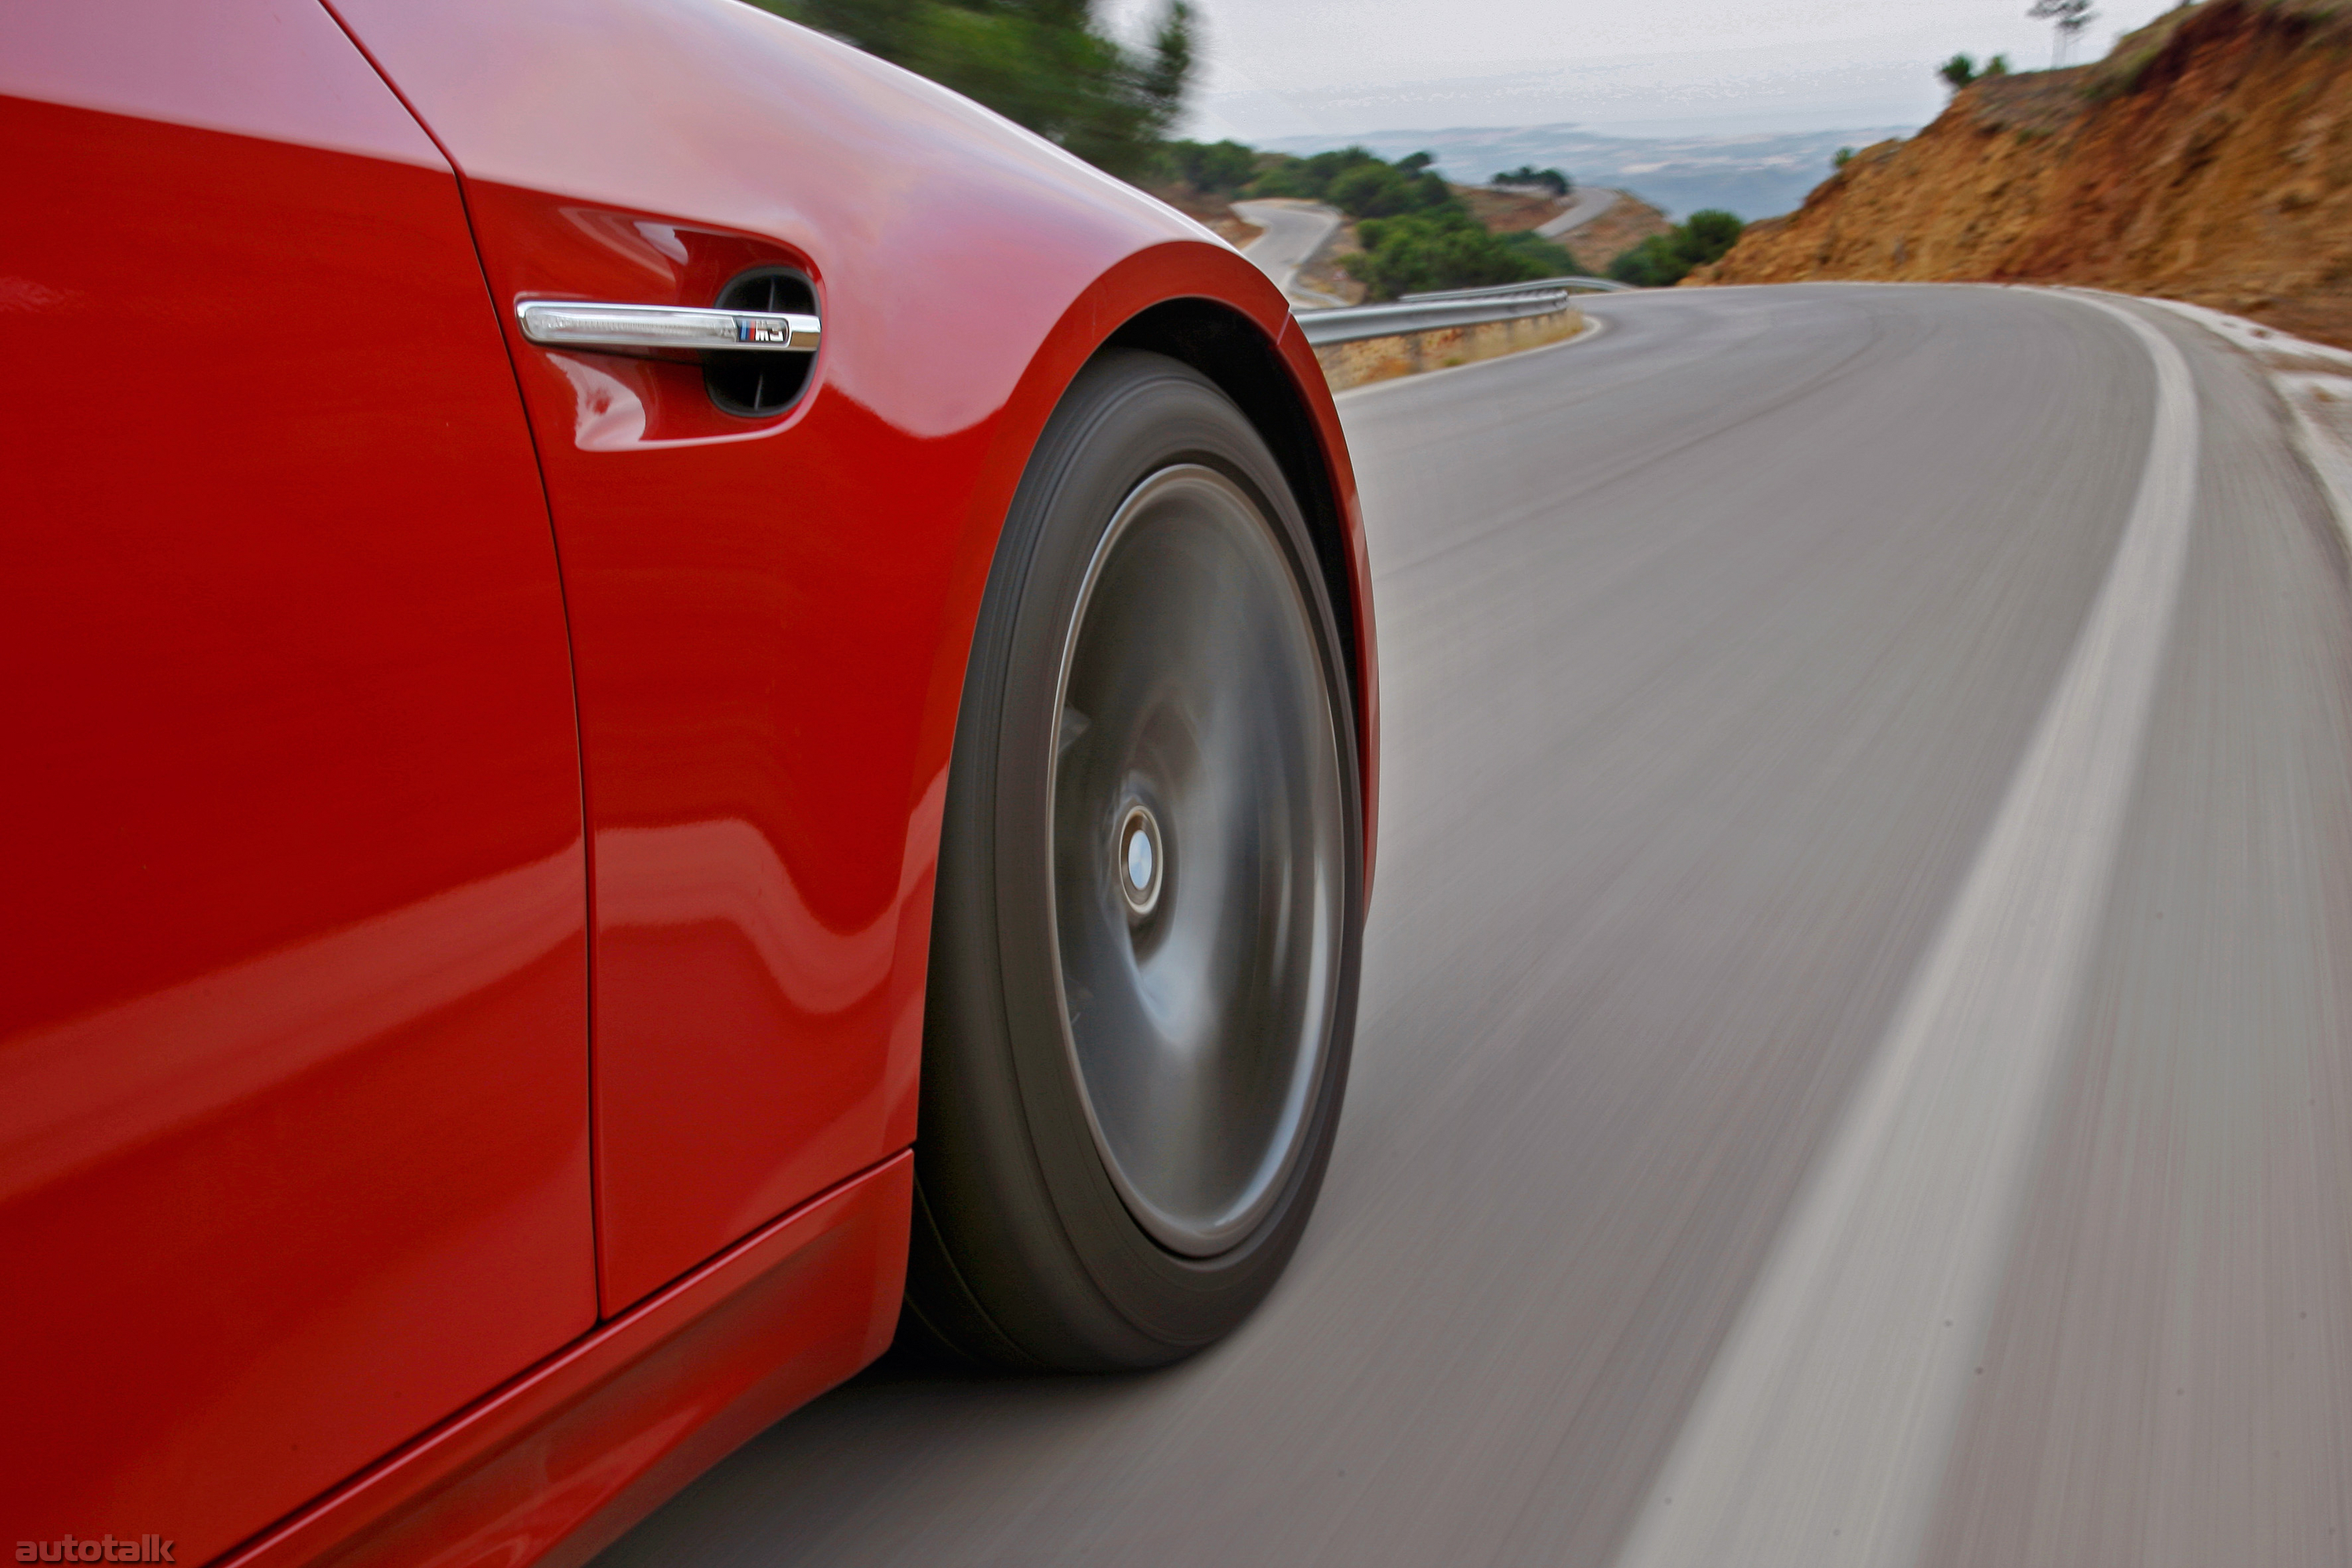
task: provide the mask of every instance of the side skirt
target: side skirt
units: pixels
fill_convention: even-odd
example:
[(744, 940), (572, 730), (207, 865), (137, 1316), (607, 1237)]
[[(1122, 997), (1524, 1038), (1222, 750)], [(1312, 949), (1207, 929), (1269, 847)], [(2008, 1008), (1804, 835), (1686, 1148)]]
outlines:
[(709, 1466), (783, 1415), (855, 1373), (888, 1346), (898, 1316), (908, 1247), (912, 1152), (903, 1152), (785, 1215), (219, 1561), (222, 1568), (289, 1568), (294, 1564), (535, 1563), (562, 1568), (583, 1563)]

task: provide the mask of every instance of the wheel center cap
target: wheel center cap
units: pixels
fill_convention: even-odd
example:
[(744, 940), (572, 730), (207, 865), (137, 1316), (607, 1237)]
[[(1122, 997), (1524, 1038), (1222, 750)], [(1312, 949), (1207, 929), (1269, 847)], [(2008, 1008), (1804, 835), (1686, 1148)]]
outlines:
[(1141, 920), (1154, 910), (1162, 887), (1165, 857), (1158, 822), (1148, 807), (1131, 804), (1121, 819), (1115, 845), (1118, 884), (1131, 919)]

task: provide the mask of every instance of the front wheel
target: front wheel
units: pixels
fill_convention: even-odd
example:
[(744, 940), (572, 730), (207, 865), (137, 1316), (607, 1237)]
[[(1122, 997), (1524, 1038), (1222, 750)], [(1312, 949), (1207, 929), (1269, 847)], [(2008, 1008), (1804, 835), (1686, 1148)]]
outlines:
[(1240, 411), (1202, 375), (1159, 355), (1114, 351), (1084, 371), (1047, 426), (1009, 515), (977, 627), (951, 764), (933, 932), (908, 1319), (925, 1334), (984, 1362), (1072, 1371), (1144, 1367), (1179, 1358), (1228, 1333), (1271, 1289), (1307, 1222), (1335, 1133), (1352, 1030), (1362, 909), (1361, 816), (1353, 718), (1338, 626), (1304, 522), (1278, 466)]

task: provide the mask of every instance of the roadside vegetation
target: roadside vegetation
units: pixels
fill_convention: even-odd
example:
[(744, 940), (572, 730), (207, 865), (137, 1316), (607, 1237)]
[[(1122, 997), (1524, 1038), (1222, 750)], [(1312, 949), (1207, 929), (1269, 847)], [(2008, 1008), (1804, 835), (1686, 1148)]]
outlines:
[(1701, 209), (1666, 234), (1654, 236), (1617, 258), (1611, 265), (1610, 275), (1613, 279), (1643, 287), (1672, 287), (1695, 268), (1717, 261), (1736, 245), (1745, 226), (1734, 214), (1717, 209)]
[(1247, 190), (1259, 175), (1263, 159), (1255, 149), (1230, 139), (1211, 143), (1180, 140), (1167, 143), (1161, 160), (1168, 173), (1200, 193), (1235, 196)]
[(1517, 170), (1496, 173), (1488, 183), (1496, 186), (1510, 188), (1540, 189), (1559, 199), (1565, 199), (1572, 194), (1573, 183), (1565, 173), (1556, 168), (1538, 169), (1531, 165), (1523, 165)]
[(2005, 76), (2010, 73), (2011, 66), (2006, 55), (1996, 54), (1987, 58), (1980, 70), (1971, 55), (1963, 52), (1956, 54), (1937, 68), (1937, 74), (1954, 92), (1966, 88), (1975, 80)]
[[(1565, 248), (1528, 233), (1496, 234), (1475, 216), (1423, 152), (1391, 163), (1359, 146), (1299, 158), (1262, 152), (1239, 142), (1170, 140), (1193, 72), (1197, 37), (1189, 0), (1167, 0), (1143, 46), (1123, 45), (1102, 26), (1096, 0), (750, 0), (965, 93), (1112, 174), (1183, 198), (1176, 205), (1224, 228), (1233, 198), (1292, 197), (1328, 203), (1353, 220), (1360, 250), (1340, 263), (1373, 300), (1404, 293), (1501, 284), (1577, 273), (1578, 262)], [(1573, 184), (1563, 171), (1529, 167), (1497, 175), (1496, 183), (1568, 195)]]
[(761, 7), (820, 30), (958, 90), (1111, 173), (1130, 178), (1149, 175), (1161, 165), (1165, 135), (1175, 122), (1193, 71), (1195, 26), (1188, 0), (1167, 0), (1145, 47), (1119, 44), (1100, 26), (1093, 0), (749, 0)]
[(1365, 285), (1370, 300), (1391, 300), (1408, 293), (1492, 286), (1575, 274), (1580, 270), (1573, 257), (1564, 248), (1528, 233), (1496, 237), (1485, 229), (1456, 205), (1430, 213), (1363, 220), (1356, 228), (1364, 251), (1345, 260), (1347, 271)]
[(1235, 142), (1175, 142), (1167, 149), (1168, 169), (1197, 190), (1216, 190), (1232, 196), (1302, 198), (1332, 205), (1353, 221), (1360, 252), (1343, 258), (1342, 266), (1372, 300), (1392, 299), (1405, 293), (1496, 285), (1577, 273), (1579, 265), (1568, 249), (1529, 233), (1493, 234), (1474, 216), (1449, 184), (1432, 169), (1433, 156), (1422, 152), (1391, 163), (1359, 146), (1299, 157), (1255, 152)]
[(1276, 157), (1248, 192), (1253, 196), (1304, 198), (1329, 204), (1354, 218), (1378, 218), (1435, 211), (1455, 204), (1446, 182), (1429, 170), (1432, 155), (1420, 153), (1391, 163), (1359, 146), (1300, 158)]

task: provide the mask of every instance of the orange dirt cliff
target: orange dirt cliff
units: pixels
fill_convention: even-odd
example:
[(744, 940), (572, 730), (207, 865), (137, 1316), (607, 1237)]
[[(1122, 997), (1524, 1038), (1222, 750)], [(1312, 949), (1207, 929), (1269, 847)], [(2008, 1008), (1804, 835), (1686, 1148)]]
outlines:
[(1915, 138), (1867, 147), (1811, 194), (1797, 214), (1749, 226), (1737, 247), (1691, 283), (1750, 283), (1825, 279), (2067, 282), (2182, 299), (2257, 318), (2289, 331), (2352, 348), (2352, 0), (2207, 0), (2175, 10), (2124, 39), (2096, 66), (1986, 79), (1958, 92), (1946, 111)]

